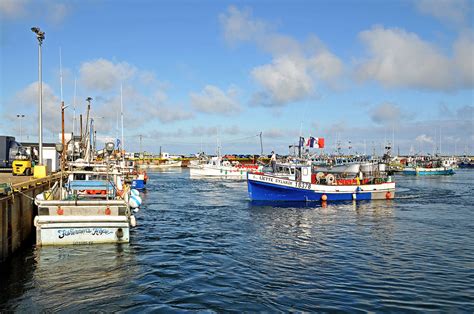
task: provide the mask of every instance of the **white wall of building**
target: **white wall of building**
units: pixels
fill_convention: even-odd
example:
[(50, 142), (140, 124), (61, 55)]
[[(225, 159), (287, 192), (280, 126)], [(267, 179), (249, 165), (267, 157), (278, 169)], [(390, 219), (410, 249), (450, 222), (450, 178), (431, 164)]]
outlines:
[(59, 155), (56, 151), (55, 147), (43, 147), (43, 162), (47, 167), (47, 171), (50, 172), (54, 172), (60, 170)]

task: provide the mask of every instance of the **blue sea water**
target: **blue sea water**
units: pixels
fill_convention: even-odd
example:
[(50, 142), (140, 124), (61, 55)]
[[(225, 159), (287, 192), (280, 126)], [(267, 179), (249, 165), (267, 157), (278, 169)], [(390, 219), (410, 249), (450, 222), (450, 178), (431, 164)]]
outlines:
[(125, 312), (242, 311), (371, 311), (474, 312), (474, 170), (458, 170), (454, 176), (418, 177), (397, 176), (397, 199), (393, 200), (336, 203), (321, 207), (320, 203), (298, 204), (255, 204), (248, 201), (246, 181), (190, 180), (188, 170), (177, 171), (149, 173), (150, 178), (141, 211), (137, 214), (138, 226), (131, 233), (131, 243), (126, 245), (110, 245), (27, 248), (2, 265), (0, 275), (0, 310), (15, 311), (121, 311)]

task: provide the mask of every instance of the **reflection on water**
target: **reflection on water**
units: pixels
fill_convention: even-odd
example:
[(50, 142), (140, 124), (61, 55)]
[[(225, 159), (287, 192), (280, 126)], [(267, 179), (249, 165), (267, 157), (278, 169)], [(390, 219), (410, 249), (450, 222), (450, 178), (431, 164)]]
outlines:
[[(7, 302), (7, 309), (18, 311), (30, 311), (35, 309), (52, 310), (60, 308), (67, 311), (75, 311), (86, 308), (88, 304), (97, 304), (94, 309), (120, 310), (115, 304), (121, 304), (123, 299), (133, 295), (127, 288), (127, 284), (133, 281), (139, 270), (133, 251), (128, 245), (121, 244), (119, 245), (71, 246), (63, 247), (40, 247), (32, 249), (28, 253), (26, 266), (21, 264), (23, 269), (16, 269), (7, 276), (6, 280), (12, 284), (21, 282), (22, 273), (25, 269), (32, 272), (27, 277), (23, 287), (19, 287), (16, 302)], [(85, 300), (83, 295), (88, 295)], [(8, 297), (12, 300), (12, 294)]]
[(246, 182), (242, 181), (212, 180), (190, 180), (188, 171), (178, 172), (149, 172), (150, 180), (143, 196), (145, 204), (137, 214), (138, 226), (132, 232), (130, 245), (110, 245), (31, 248), (22, 252), (2, 267), (0, 274), (0, 309), (20, 311), (155, 311), (163, 312), (202, 311), (319, 311), (434, 311), (473, 312), (474, 254), (474, 222), (472, 215), (474, 172), (460, 172), (454, 176), (441, 178), (398, 177), (397, 199), (391, 200), (332, 203), (262, 203), (248, 201)]

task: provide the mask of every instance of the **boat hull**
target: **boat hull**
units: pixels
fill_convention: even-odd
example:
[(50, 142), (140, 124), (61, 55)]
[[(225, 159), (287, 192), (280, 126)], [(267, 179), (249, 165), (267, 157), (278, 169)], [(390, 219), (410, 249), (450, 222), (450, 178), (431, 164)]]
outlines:
[(225, 167), (215, 168), (203, 166), (195, 166), (190, 168), (190, 177), (213, 177), (226, 178), (245, 179), (247, 174), (247, 169), (238, 169), (230, 167)]
[(123, 216), (37, 216), (35, 219), (37, 245), (43, 246), (52, 245), (98, 244), (101, 243), (128, 243), (130, 238), (128, 218)]
[(474, 163), (461, 163), (457, 165), (460, 167), (458, 168), (474, 168)]
[(182, 167), (182, 161), (170, 161), (172, 162), (167, 162), (159, 164), (142, 164), (138, 165), (138, 168), (143, 169), (165, 169), (169, 168)]
[(321, 201), (325, 199), (327, 201), (368, 200), (379, 199), (390, 199), (395, 197), (395, 183), (391, 182), (371, 185), (341, 185), (343, 186), (313, 184), (275, 177), (272, 176), (248, 173), (248, 188), (249, 196), (252, 201)]

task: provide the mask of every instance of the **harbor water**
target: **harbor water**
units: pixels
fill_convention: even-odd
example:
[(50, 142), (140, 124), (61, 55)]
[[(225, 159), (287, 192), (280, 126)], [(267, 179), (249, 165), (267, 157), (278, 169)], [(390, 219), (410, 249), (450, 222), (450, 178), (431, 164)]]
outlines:
[(319, 203), (299, 204), (255, 204), (248, 201), (246, 181), (234, 181), (190, 179), (187, 169), (165, 172), (152, 172), (143, 198), (144, 204), (137, 216), (138, 226), (131, 231), (131, 243), (124, 245), (106, 245), (35, 248), (33, 244), (0, 266), (0, 310), (25, 312), (36, 311), (158, 311), (177, 312), (203, 310), (216, 311), (382, 311), (474, 311), (474, 171), (458, 170), (454, 176), (412, 177), (397, 176), (397, 199), (393, 200), (336, 203), (323, 206)]

